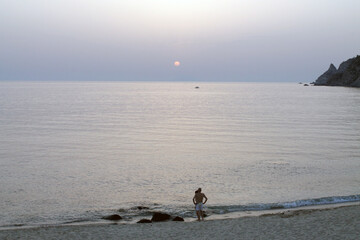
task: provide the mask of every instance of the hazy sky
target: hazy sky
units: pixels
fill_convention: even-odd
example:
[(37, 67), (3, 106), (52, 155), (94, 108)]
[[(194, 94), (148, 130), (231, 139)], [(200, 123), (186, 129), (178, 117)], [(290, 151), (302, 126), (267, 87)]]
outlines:
[[(176, 0), (0, 0), (0, 80), (120, 80), (124, 81), (141, 80), (224, 81), (312, 81), (320, 74), (326, 70), (331, 62), (337, 66), (343, 61), (360, 53), (360, 0)], [(174, 66), (174, 61), (180, 61), (180, 66)]]

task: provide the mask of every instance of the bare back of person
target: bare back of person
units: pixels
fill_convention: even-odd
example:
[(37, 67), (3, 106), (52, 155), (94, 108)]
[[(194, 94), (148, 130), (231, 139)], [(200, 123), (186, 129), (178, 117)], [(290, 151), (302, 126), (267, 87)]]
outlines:
[(200, 192), (196, 192), (198, 193), (195, 193), (194, 199), (195, 197), (195, 203), (197, 204), (198, 203), (202, 203), (205, 196), (205, 194)]

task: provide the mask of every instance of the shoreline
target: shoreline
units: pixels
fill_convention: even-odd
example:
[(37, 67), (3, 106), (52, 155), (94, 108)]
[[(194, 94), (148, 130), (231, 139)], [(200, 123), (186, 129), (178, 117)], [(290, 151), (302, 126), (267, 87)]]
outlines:
[[(360, 205), (360, 201), (355, 201), (353, 202), (333, 203), (307, 206), (288, 208), (277, 208), (265, 210), (261, 210), (237, 211), (220, 214), (212, 214), (206, 217), (204, 221), (213, 221), (229, 219), (233, 219), (251, 217), (259, 217), (271, 215), (275, 215), (297, 211), (310, 211), (324, 210), (339, 208), (349, 206), (353, 206)], [(152, 216), (143, 216), (128, 220), (123, 219), (118, 221), (107, 220), (101, 219), (97, 219), (97, 221), (80, 221), (76, 220), (68, 222), (48, 224), (32, 224), (34, 225), (19, 224), (0, 226), (0, 231), (11, 230), (33, 229), (36, 228), (62, 227), (73, 226), (92, 226), (101, 225), (99, 226), (108, 225), (132, 225), (136, 224), (141, 219), (148, 219)], [(184, 222), (197, 222), (196, 214), (194, 217), (183, 217)], [(170, 220), (164, 222), (172, 222)]]
[[(357, 201), (350, 201), (335, 203), (325, 203), (305, 206), (291, 207), (285, 207), (280, 205), (285, 204), (281, 202), (279, 206), (275, 205), (272, 209), (252, 210), (239, 210), (231, 211), (224, 213), (215, 213), (210, 210), (205, 210), (205, 212), (209, 214), (206, 218), (207, 221), (212, 220), (218, 220), (239, 218), (250, 217), (258, 217), (264, 215), (278, 214), (284, 212), (303, 210), (312, 210), (334, 208), (345, 206), (360, 205), (360, 201), (356, 200)], [(156, 212), (160, 212), (169, 214), (173, 217), (177, 216), (181, 216), (185, 222), (192, 222), (197, 220), (195, 213), (193, 217), (186, 217), (179, 215), (175, 213), (175, 215), (169, 212), (159, 210), (157, 211), (152, 211), (151, 215), (147, 216), (143, 215), (142, 216), (128, 217), (121, 215), (123, 219), (119, 221), (105, 220), (101, 217), (96, 218), (92, 220), (78, 219), (57, 223), (23, 224), (14, 224), (4, 225), (0, 226), (0, 232), (6, 230), (16, 230), (37, 228), (56, 227), (75, 226), (100, 225), (123, 224), (129, 225), (130, 224), (136, 224), (141, 219), (147, 219), (151, 218), (152, 213)], [(113, 213), (109, 213), (110, 216)]]
[(292, 236), (297, 239), (330, 239), (335, 236), (347, 239), (356, 239), (360, 234), (360, 203), (350, 203), (335, 206), (327, 205), (315, 208), (307, 207), (292, 209), (272, 210), (272, 212), (256, 216), (251, 215), (240, 217), (231, 217), (220, 219), (209, 218), (202, 222), (193, 221), (177, 222), (160, 222), (145, 224), (108, 223), (101, 224), (97, 223), (84, 225), (73, 224), (56, 226), (49, 226), (26, 228), (17, 228), (0, 230), (0, 239), (80, 239), (84, 238), (91, 239), (107, 238), (112, 239), (126, 238), (137, 239), (159, 239), (163, 238), (180, 239), (192, 239), (205, 238), (218, 239), (249, 238), (266, 239), (270, 238), (277, 239), (288, 239)]

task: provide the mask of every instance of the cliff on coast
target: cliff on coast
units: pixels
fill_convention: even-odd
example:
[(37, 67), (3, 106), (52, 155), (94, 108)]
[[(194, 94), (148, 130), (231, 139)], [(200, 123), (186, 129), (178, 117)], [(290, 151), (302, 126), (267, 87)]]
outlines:
[(319, 77), (314, 83), (314, 85), (321, 86), (339, 86), (356, 87), (360, 87), (360, 55), (349, 59), (341, 63), (338, 69), (332, 64), (330, 66), (328, 70)]

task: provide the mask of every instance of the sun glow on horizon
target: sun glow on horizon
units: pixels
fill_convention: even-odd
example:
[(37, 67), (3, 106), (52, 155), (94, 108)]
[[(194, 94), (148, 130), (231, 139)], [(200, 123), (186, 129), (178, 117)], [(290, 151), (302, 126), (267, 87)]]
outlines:
[(175, 61), (174, 64), (175, 67), (179, 67), (180, 65), (180, 61)]

